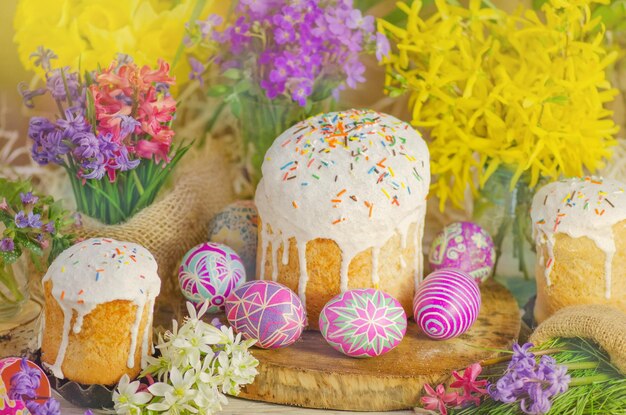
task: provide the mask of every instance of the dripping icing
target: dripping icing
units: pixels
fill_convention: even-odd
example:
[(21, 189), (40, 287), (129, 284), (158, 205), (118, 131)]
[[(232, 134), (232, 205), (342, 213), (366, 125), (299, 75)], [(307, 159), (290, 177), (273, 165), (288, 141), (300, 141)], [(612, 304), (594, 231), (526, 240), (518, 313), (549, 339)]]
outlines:
[[(130, 345), (127, 366), (133, 368), (135, 352), (138, 345), (138, 333), (145, 304), (149, 300), (151, 313), (154, 301), (160, 290), (160, 279), (157, 274), (157, 264), (152, 255), (144, 248), (138, 245), (126, 242), (119, 242), (105, 238), (93, 238), (74, 245), (61, 253), (51, 265), (42, 282), (50, 282), (52, 295), (63, 312), (64, 318), (63, 330), (54, 365), (49, 365), (55, 377), (64, 378), (62, 368), (70, 338), (70, 331), (77, 335), (82, 329), (83, 321), (98, 305), (117, 300), (127, 300), (138, 308), (130, 330)], [(142, 359), (145, 360), (149, 347), (142, 342)], [(73, 328), (71, 322), (75, 311), (76, 317)]]

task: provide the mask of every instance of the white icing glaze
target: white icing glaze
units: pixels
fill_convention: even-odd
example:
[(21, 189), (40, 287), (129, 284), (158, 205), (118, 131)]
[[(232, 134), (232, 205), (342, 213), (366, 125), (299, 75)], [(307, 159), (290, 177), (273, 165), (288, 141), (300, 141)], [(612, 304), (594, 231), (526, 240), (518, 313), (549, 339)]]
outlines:
[[(133, 243), (121, 242), (106, 238), (94, 238), (79, 243), (62, 252), (51, 265), (43, 279), (52, 283), (52, 295), (62, 309), (64, 316), (62, 339), (55, 363), (49, 366), (56, 378), (65, 378), (61, 368), (64, 360), (71, 330), (75, 333), (80, 333), (84, 317), (93, 311), (98, 305), (117, 300), (126, 300), (132, 302), (136, 307), (134, 322), (130, 329), (131, 339), (127, 367), (134, 367), (134, 357), (138, 342), (138, 334), (144, 307), (149, 304), (149, 324), (151, 324), (155, 296), (159, 294), (161, 281), (157, 273), (157, 264), (154, 258), (145, 248)], [(145, 363), (145, 356), (150, 353), (148, 349), (148, 338), (149, 326), (145, 326), (141, 344), (142, 350), (142, 367)], [(74, 312), (76, 316), (75, 324), (70, 328)]]
[(545, 245), (547, 250), (547, 258), (540, 257), (540, 261), (544, 262), (546, 283), (549, 287), (551, 283), (550, 275), (554, 265), (554, 253), (555, 235), (559, 233), (566, 234), (573, 238), (588, 237), (604, 253), (605, 297), (610, 299), (611, 293), (612, 269), (612, 260), (616, 249), (612, 227), (619, 222), (626, 219), (626, 184), (612, 179), (606, 179), (591, 177), (569, 179), (551, 183), (540, 189), (534, 197), (531, 210), (531, 215), (533, 223), (533, 230), (537, 245)]
[[(298, 123), (279, 136), (267, 152), (262, 168), (263, 177), (257, 188), (255, 202), (263, 223), (260, 278), (265, 278), (265, 265), (269, 244), (274, 279), (278, 272), (277, 259), (279, 243), (283, 246), (283, 264), (288, 262), (286, 241), (295, 238), (300, 270), (299, 295), (305, 304), (308, 277), (306, 262), (306, 244), (315, 238), (335, 240), (341, 251), (340, 284), (342, 292), (348, 289), (348, 265), (357, 254), (372, 248), (372, 283), (378, 285), (378, 251), (396, 232), (400, 235), (402, 247), (406, 247), (409, 227), (415, 223), (415, 262), (416, 282), (421, 276), (421, 240), (424, 222), (426, 199), (430, 183), (429, 153), (426, 144), (419, 134), (407, 124), (391, 116), (369, 110), (350, 110), (344, 112), (323, 114)], [(401, 257), (400, 266), (407, 265)]]

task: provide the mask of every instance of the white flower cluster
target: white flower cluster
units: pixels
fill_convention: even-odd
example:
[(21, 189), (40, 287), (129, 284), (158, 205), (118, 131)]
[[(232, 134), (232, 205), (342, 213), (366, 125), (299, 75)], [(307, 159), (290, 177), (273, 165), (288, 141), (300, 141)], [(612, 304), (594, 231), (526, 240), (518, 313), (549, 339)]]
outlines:
[[(193, 305), (188, 302), (187, 307), (189, 314), (180, 328), (177, 322), (173, 320), (173, 330), (160, 337), (156, 347), (160, 352), (160, 357), (149, 357), (148, 367), (142, 372), (142, 376), (149, 378), (152, 384), (146, 388), (142, 386), (138, 380), (131, 382), (128, 376), (124, 374), (113, 396), (115, 412), (119, 415), (164, 414), (175, 415), (204, 414), (209, 415), (221, 410), (223, 404), (227, 404), (225, 394), (238, 395), (241, 385), (251, 383), (256, 375), (258, 362), (248, 350), (255, 340), (242, 341), (241, 334), (235, 336), (232, 329), (225, 326), (218, 328), (201, 320), (207, 309), (208, 302), (197, 312)], [(152, 382), (156, 378), (157, 382)]]

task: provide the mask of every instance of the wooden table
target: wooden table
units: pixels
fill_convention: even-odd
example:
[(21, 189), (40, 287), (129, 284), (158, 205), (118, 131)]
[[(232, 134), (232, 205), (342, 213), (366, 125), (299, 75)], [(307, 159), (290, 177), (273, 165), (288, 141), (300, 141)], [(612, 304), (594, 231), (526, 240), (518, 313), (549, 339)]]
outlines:
[[(220, 414), (225, 415), (251, 415), (255, 414), (298, 415), (364, 415), (381, 414), (381, 412), (362, 412), (330, 411), (310, 409), (263, 403), (228, 397), (229, 403)], [(85, 410), (76, 407), (64, 401), (57, 396), (61, 402), (61, 415), (83, 415)], [(412, 411), (402, 411), (384, 412), (385, 415), (405, 415), (416, 414)]]

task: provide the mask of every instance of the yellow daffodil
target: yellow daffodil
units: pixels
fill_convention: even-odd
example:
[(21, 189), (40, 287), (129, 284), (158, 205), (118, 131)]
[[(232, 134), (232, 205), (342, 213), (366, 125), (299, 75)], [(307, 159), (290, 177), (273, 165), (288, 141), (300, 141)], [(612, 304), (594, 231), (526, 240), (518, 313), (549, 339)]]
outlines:
[(481, 0), (472, 0), (467, 8), (436, 0), (436, 13), (427, 17), (420, 16), (421, 2), (416, 0), (410, 6), (400, 2), (397, 7), (406, 14), (406, 27), (400, 27), (385, 21), (379, 21), (379, 29), (395, 41), (396, 49), (387, 60), (386, 87), (391, 94), (409, 91), (413, 125), (425, 129), (430, 139), (431, 168), (434, 178), (432, 189), (440, 199), (441, 210), (448, 199), (461, 206), (467, 186), (476, 191), (500, 165), (514, 168), (512, 187), (522, 174), (528, 174), (533, 187), (541, 177), (574, 176), (599, 169), (610, 155), (617, 128), (605, 106), (617, 94), (607, 80), (605, 71), (618, 56), (604, 48), (604, 30), (599, 19), (591, 19), (590, 0), (565, 1), (553, 0), (543, 6), (543, 19), (533, 11), (520, 8), (512, 15), (497, 9), (483, 7)]
[[(195, 14), (200, 20), (213, 13), (225, 16), (230, 7), (230, 1), (219, 0), (19, 0), (14, 21), (16, 42), (20, 59), (26, 69), (37, 70), (29, 56), (40, 46), (50, 49), (58, 55), (55, 65), (91, 70), (108, 66), (118, 53), (129, 54), (138, 65), (153, 65), (160, 58), (170, 62), (174, 61), (185, 34), (185, 25)], [(179, 86), (188, 80), (189, 64), (184, 57), (178, 61), (172, 71)]]

